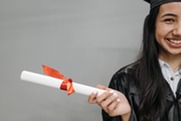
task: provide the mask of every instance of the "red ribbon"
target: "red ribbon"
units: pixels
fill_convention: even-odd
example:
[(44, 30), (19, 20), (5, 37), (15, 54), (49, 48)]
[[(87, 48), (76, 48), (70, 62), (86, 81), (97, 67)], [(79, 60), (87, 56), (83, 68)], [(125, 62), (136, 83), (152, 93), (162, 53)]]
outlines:
[(73, 89), (72, 79), (70, 78), (68, 79), (63, 76), (63, 74), (62, 74), (58, 71), (52, 68), (45, 65), (42, 65), (45, 75), (46, 74), (52, 77), (57, 78), (63, 80), (62, 84), (60, 85), (60, 89), (65, 90), (66, 90), (68, 95), (69, 95), (75, 92), (74, 87)]

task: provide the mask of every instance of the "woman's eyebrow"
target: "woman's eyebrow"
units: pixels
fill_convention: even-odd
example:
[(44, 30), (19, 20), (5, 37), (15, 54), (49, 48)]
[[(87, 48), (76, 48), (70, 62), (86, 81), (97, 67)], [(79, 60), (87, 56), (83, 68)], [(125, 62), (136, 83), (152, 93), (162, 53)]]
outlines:
[(171, 16), (176, 17), (177, 15), (171, 13), (167, 13), (163, 15), (162, 18), (166, 16)]

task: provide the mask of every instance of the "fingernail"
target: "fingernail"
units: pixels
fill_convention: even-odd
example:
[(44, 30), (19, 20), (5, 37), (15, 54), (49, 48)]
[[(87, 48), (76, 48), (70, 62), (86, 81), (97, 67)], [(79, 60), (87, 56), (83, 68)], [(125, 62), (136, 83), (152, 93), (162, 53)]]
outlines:
[(115, 92), (112, 90), (108, 91), (112, 94)]
[(120, 102), (120, 99), (117, 99), (117, 102)]
[(93, 94), (97, 94), (97, 91), (94, 91)]
[(113, 93), (113, 95), (117, 97), (119, 95), (117, 93)]

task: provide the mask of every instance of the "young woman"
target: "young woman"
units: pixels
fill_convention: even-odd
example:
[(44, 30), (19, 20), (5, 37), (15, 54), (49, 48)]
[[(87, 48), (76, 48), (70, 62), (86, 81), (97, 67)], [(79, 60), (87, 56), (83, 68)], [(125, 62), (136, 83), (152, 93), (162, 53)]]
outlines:
[(137, 61), (121, 69), (115, 73), (109, 85), (109, 88), (102, 86), (98, 86), (98, 87), (107, 91), (99, 96), (97, 96), (97, 91), (91, 94), (88, 99), (89, 103), (97, 103), (103, 109), (102, 113), (104, 121), (181, 121), (181, 0), (146, 0), (151, 6), (149, 15), (145, 19), (143, 34), (143, 40), (142, 51)]

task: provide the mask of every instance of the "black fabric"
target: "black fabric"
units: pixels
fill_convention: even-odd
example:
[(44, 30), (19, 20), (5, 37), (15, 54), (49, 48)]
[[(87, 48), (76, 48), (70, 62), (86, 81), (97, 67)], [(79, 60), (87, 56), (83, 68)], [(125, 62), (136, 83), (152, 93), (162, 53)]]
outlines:
[(149, 3), (150, 3), (151, 8), (150, 6), (151, 10), (152, 9), (157, 6), (163, 4), (171, 2), (181, 2), (181, 0), (144, 0)]
[[(125, 95), (129, 102), (132, 109), (130, 120), (131, 121), (139, 121), (138, 113), (139, 99), (139, 90), (137, 82), (134, 76), (135, 68), (135, 66), (131, 65), (130, 65), (123, 68), (113, 75), (113, 76), (110, 82), (109, 87), (117, 90), (121, 92)], [(181, 121), (181, 78), (180, 80), (177, 89), (176, 96), (177, 94), (176, 99), (168, 83), (166, 82), (167, 84), (167, 89), (165, 92), (167, 95), (167, 107), (165, 116), (167, 121)], [(102, 113), (103, 121), (120, 121), (121, 117), (119, 116), (114, 117), (110, 117), (106, 112), (102, 110)], [(162, 121), (161, 118), (162, 117), (156, 117), (158, 118), (154, 121)], [(163, 80), (165, 81), (167, 80)]]

